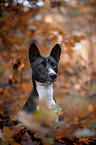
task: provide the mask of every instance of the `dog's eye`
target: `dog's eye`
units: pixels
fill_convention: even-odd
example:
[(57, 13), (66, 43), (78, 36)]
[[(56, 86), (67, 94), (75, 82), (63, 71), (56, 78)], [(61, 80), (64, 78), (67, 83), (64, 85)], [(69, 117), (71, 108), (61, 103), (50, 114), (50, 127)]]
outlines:
[(39, 66), (40, 67), (46, 67), (46, 63), (44, 61), (40, 63)]
[(51, 66), (54, 68), (58, 66), (53, 62), (52, 61)]

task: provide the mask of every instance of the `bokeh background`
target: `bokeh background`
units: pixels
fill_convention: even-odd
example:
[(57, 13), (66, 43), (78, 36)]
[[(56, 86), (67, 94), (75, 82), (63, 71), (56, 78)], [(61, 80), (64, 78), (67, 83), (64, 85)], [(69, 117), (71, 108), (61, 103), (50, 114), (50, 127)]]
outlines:
[[(61, 119), (67, 123), (61, 128), (57, 129), (57, 134), (53, 135), (58, 138), (56, 139), (60, 139), (63, 137), (68, 137), (74, 134), (79, 138), (83, 137), (83, 143), (95, 143), (96, 115), (96, 1), (94, 0), (30, 0), (1, 0), (0, 3), (1, 8), (0, 13), (0, 124), (0, 132), (5, 132), (10, 130), (8, 123), (11, 124), (12, 120), (16, 114), (18, 109), (21, 109), (29, 96), (32, 88), (31, 74), (32, 74), (31, 70), (28, 56), (29, 47), (32, 42), (35, 42), (39, 49), (42, 55), (49, 55), (51, 50), (57, 42), (60, 44), (62, 51), (61, 58), (59, 64), (58, 80), (55, 82), (54, 87), (55, 92), (54, 96), (57, 101), (57, 103), (62, 109), (62, 114)], [(64, 130), (64, 126), (66, 126), (66, 131)], [(2, 138), (5, 137), (1, 134)], [(74, 142), (76, 143), (76, 139)]]

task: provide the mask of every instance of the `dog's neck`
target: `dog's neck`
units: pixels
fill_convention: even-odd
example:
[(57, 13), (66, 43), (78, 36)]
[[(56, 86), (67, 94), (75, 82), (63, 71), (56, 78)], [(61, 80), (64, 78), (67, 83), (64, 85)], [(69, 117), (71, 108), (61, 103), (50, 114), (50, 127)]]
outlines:
[(44, 100), (44, 102), (45, 100), (48, 106), (48, 108), (51, 108), (51, 105), (54, 104), (55, 106), (55, 102), (53, 98), (53, 83), (49, 84), (46, 84), (35, 81), (36, 83), (36, 89), (38, 93), (39, 97), (39, 100), (42, 101)]

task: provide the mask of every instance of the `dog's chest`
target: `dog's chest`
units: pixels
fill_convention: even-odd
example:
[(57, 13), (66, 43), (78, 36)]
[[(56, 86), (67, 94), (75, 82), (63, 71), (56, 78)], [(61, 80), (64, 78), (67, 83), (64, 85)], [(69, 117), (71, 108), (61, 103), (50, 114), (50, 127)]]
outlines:
[(53, 98), (53, 84), (43, 84), (39, 82), (36, 82), (36, 87), (39, 97), (40, 102), (41, 101), (45, 100), (44, 101), (46, 100), (46, 102), (49, 108), (51, 108), (51, 105), (54, 104), (55, 104), (55, 102)]

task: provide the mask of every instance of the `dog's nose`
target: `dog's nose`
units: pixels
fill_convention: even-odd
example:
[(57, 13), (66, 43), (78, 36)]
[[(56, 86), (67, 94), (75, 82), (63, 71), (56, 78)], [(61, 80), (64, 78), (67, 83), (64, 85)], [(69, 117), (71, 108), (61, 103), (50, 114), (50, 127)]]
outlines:
[(53, 79), (55, 79), (57, 76), (57, 74), (50, 74), (50, 78)]

